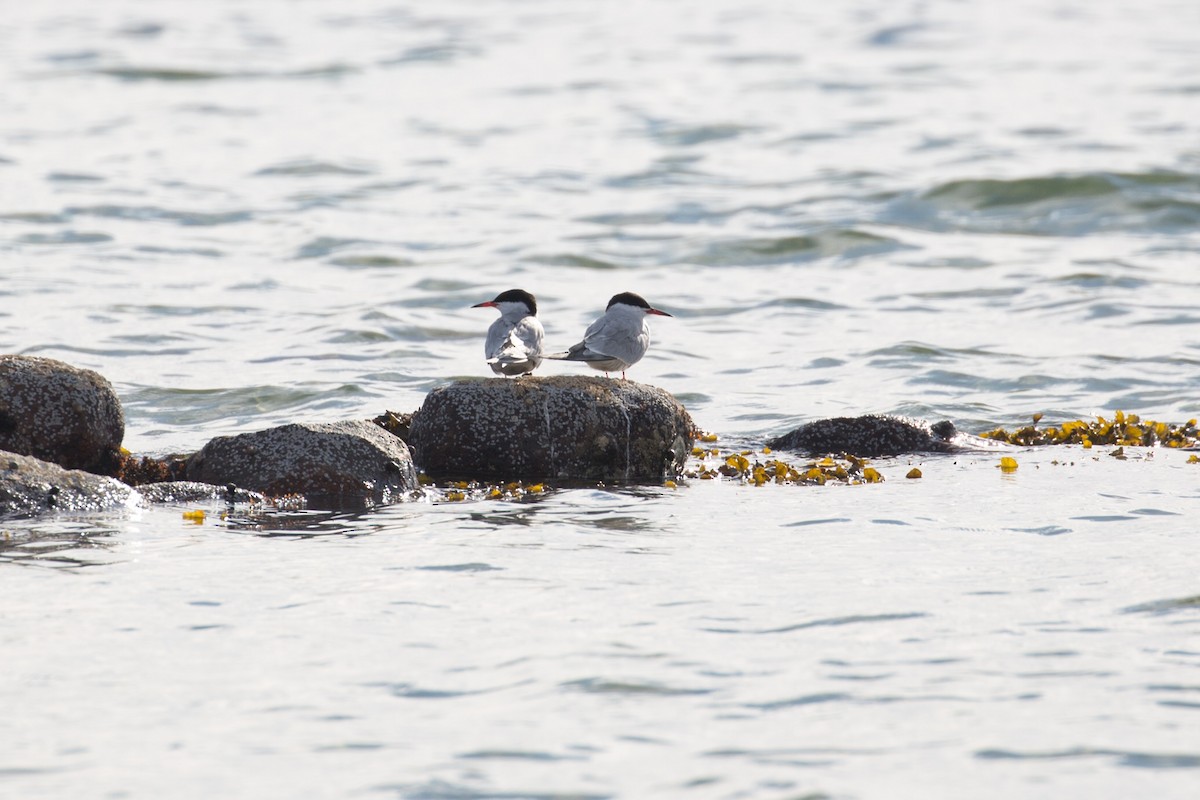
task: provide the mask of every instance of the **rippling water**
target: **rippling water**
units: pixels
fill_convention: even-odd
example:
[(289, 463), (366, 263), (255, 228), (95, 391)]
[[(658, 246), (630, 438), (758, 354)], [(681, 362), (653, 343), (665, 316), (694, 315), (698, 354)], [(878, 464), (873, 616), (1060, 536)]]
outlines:
[[(630, 376), (668, 389), (725, 441), (757, 441), (813, 418), (881, 411), (953, 420), (965, 431), (1116, 410), (1179, 423), (1200, 410), (1200, 5), (1160, 0), (1148, 4), (680, 2), (211, 3), (56, 2), (8, 7), (0, 26), (0, 350), (59, 358), (109, 376), (124, 401), (134, 452), (193, 451), (215, 434), (416, 409), (430, 386), (483, 371), (481, 339), (492, 314), (467, 307), (517, 285), (537, 294), (550, 345), (569, 345), (616, 291), (635, 290), (676, 316), (653, 321), (653, 349)], [(1177, 452), (1127, 460), (1065, 450), (1023, 454), (1019, 473), (1001, 478), (986, 459), (928, 459), (922, 481), (903, 481), (908, 462), (882, 463), (883, 486), (753, 490), (715, 483), (670, 490), (557, 492), (538, 502), (403, 506), (358, 517), (301, 513), (265, 523), (213, 515), (197, 528), (173, 510), (7, 524), (0, 560), (6, 575), (3, 790), (24, 797), (394, 796), (408, 798), (557, 797), (1192, 796), (1200, 763), (1196, 468)]]

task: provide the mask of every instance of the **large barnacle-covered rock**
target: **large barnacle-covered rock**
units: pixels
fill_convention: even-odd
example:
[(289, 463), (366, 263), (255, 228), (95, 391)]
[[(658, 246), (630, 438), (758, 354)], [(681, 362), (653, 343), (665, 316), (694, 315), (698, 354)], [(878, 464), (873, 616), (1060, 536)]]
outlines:
[(305, 495), (310, 505), (335, 508), (356, 507), (399, 500), (419, 486), (408, 448), (403, 441), (369, 421), (344, 422), (292, 424), (251, 433), (214, 438), (188, 460), (185, 472), (188, 480), (220, 485), (230, 484), (276, 497), (295, 494)]
[(432, 390), (413, 417), (408, 440), (418, 464), (430, 477), (488, 481), (547, 480), (558, 482), (659, 483), (680, 474), (694, 441), (693, 422), (681, 404), (663, 389), (635, 382), (588, 376), (526, 377), (515, 380), (497, 379), (460, 380)]
[(68, 470), (57, 464), (20, 454), (0, 451), (0, 516), (25, 516), (59, 511), (68, 512), (111, 510), (136, 505), (140, 499), (134, 490), (114, 478), (103, 476), (80, 470)]
[(931, 426), (921, 422), (892, 416), (866, 415), (857, 417), (843, 417), (826, 419), (803, 425), (767, 443), (771, 449), (794, 450), (812, 454), (844, 453), (862, 457), (877, 457), (922, 452), (952, 452), (961, 449), (954, 441), (958, 434), (952, 422), (942, 421)]
[(111, 475), (118, 464), (125, 423), (120, 401), (108, 380), (94, 371), (78, 368), (53, 359), (5, 354), (0, 359), (0, 449), (34, 457), (66, 467)]

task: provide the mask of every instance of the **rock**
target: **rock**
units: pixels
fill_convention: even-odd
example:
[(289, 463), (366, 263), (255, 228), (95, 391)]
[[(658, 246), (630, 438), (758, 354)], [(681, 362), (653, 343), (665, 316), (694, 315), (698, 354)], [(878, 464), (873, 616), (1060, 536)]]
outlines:
[(94, 371), (77, 368), (53, 359), (12, 355), (0, 356), (0, 449), (36, 457), (72, 469), (81, 469), (102, 474), (114, 474), (124, 433), (124, 415), (118, 398), (109, 381)]
[(118, 509), (138, 504), (140, 497), (133, 489), (113, 478), (79, 470), (67, 470), (59, 465), (29, 456), (8, 452), (0, 452), (0, 515), (31, 515), (59, 511), (73, 512)]
[(490, 379), (461, 380), (432, 390), (412, 419), (408, 441), (421, 468), (433, 478), (506, 482), (516, 480), (549, 480), (561, 482), (656, 483), (679, 475), (694, 442), (693, 421), (680, 403), (668, 393), (656, 387), (628, 381), (586, 376), (525, 377), (516, 380)]
[(796, 450), (811, 454), (843, 453), (863, 457), (875, 457), (920, 452), (954, 452), (958, 449), (952, 441), (958, 434), (952, 422), (943, 421), (930, 426), (922, 422), (889, 416), (868, 415), (857, 417), (844, 417), (821, 420), (804, 425), (782, 436), (766, 442), (771, 449)]
[(186, 503), (213, 500), (223, 500), (232, 504), (262, 504), (265, 500), (263, 494), (228, 485), (221, 486), (193, 481), (165, 481), (140, 485), (137, 490), (146, 503)]
[(292, 424), (241, 435), (214, 438), (188, 460), (184, 476), (189, 480), (218, 485), (232, 484), (274, 497), (291, 494), (303, 494), (313, 506), (338, 508), (355, 507), (394, 501), (419, 486), (408, 448), (401, 440), (367, 420), (331, 423)]

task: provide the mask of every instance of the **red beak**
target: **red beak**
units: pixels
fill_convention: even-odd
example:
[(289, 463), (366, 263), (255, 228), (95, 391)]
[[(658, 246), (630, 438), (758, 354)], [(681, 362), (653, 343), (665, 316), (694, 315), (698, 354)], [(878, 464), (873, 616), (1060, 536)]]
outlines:
[(645, 310), (647, 314), (655, 315), (659, 315), (668, 317), (672, 317), (673, 315), (663, 311), (653, 308)]
[(496, 303), (493, 301), (485, 301), (471, 306), (471, 308), (488, 307), (496, 307)]

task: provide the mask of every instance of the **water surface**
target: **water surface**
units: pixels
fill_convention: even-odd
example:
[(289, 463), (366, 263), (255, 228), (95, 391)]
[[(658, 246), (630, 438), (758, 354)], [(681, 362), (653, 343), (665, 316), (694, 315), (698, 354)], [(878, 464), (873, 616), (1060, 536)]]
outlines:
[[(6, 9), (0, 40), (0, 350), (62, 359), (107, 375), (126, 404), (128, 447), (138, 453), (190, 452), (217, 434), (415, 409), (431, 386), (484, 371), (481, 341), (492, 314), (469, 306), (516, 285), (536, 293), (549, 345), (570, 345), (617, 291), (635, 290), (676, 317), (652, 320), (654, 346), (629, 377), (667, 388), (723, 443), (749, 446), (809, 419), (877, 411), (952, 420), (966, 431), (1124, 411), (1175, 423), (1200, 415), (1200, 9), (1193, 3), (793, 3), (446, 2), (428, 6), (262, 0), (251, 4), (53, 2)], [(300, 512), (253, 520), (212, 507), (199, 527), (172, 506), (122, 515), (5, 522), (0, 563), (5, 576), (2, 790), (20, 797), (386, 796), (407, 798), (1192, 796), (1200, 762), (1195, 519), (1199, 468), (1174, 451), (1120, 459), (1079, 449), (1018, 454), (1019, 472), (1002, 476), (991, 457), (915, 459), (925, 478), (905, 481), (909, 460), (879, 461), (883, 485), (755, 488), (699, 481), (677, 489), (559, 491), (530, 503), (407, 504), (357, 516)]]

